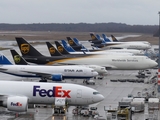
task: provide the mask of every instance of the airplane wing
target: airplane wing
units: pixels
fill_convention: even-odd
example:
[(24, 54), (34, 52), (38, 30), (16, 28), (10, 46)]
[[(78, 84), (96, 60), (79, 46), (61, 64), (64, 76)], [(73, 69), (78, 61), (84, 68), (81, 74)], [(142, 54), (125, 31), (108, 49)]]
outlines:
[(0, 67), (0, 71), (7, 71), (9, 69), (1, 68)]
[[(53, 74), (41, 72), (31, 71), (30, 71), (25, 70), (21, 72), (24, 72), (33, 74), (37, 74), (36, 75), (43, 78), (44, 76), (44, 78), (47, 77), (51, 77)], [(60, 73), (59, 72), (59, 74), (60, 74)]]
[[(106, 65), (101, 67), (105, 67), (106, 69), (107, 70), (114, 69), (118, 68), (112, 65)], [(58, 63), (56, 64), (63, 65), (79, 65), (81, 64), (68, 63)], [(86, 64), (85, 63), (85, 65), (86, 65)]]

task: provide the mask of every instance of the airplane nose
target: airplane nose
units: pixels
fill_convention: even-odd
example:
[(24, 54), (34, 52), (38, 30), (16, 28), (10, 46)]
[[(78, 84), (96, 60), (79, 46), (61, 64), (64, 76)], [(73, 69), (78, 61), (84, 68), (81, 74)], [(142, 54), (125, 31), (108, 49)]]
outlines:
[(94, 72), (93, 75), (96, 76), (98, 75), (98, 72)]
[(98, 99), (99, 102), (104, 100), (104, 96), (100, 94), (99, 97), (99, 101)]
[(156, 67), (158, 64), (156, 61), (152, 60), (152, 64), (151, 62), (150, 67)]
[(94, 100), (96, 103), (100, 102), (104, 100), (104, 96), (100, 94), (95, 98), (94, 99)]

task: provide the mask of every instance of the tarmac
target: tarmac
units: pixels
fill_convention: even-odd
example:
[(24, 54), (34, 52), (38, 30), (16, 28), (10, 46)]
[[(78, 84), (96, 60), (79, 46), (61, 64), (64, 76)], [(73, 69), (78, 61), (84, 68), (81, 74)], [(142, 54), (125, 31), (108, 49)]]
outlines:
[[(151, 84), (146, 84), (149, 78), (145, 78), (145, 83), (129, 82), (112, 82), (109, 80), (116, 79), (129, 79), (127, 78), (133, 79), (137, 79), (136, 75), (138, 74), (138, 70), (131, 71), (109, 70), (109, 74), (103, 79), (102, 80), (96, 79), (95, 81), (95, 85), (88, 85), (83, 83), (83, 80), (78, 79), (70, 80), (66, 80), (67, 83), (72, 83), (84, 85), (95, 89), (99, 91), (105, 98), (104, 100), (99, 103), (89, 106), (97, 106), (100, 117), (98, 118), (101, 119), (106, 120), (106, 114), (104, 110), (104, 106), (113, 107), (117, 107), (119, 102), (123, 97), (127, 97), (129, 95), (137, 96), (138, 92), (142, 92), (145, 88), (149, 88), (153, 85)], [(27, 113), (24, 113), (16, 114), (12, 112), (7, 111), (7, 109), (5, 108), (0, 107), (0, 120), (83, 120), (95, 120), (94, 118), (90, 117), (85, 117), (78, 115), (72, 115), (72, 110), (76, 107), (72, 106), (68, 107), (68, 112), (64, 115), (53, 115), (53, 111), (51, 107), (48, 106), (47, 108), (42, 107), (33, 109), (29, 109)], [(39, 79), (32, 79), (17, 77), (9, 75), (0, 72), (1, 80), (23, 81), (39, 81)], [(140, 113), (135, 113), (132, 118), (132, 120), (140, 120), (144, 119), (144, 112)], [(40, 48), (42, 49), (38, 50), (44, 54), (49, 56), (49, 52), (47, 51), (47, 47), (44, 47), (44, 45), (37, 45), (36, 48)], [(13, 62), (13, 60), (9, 50), (3, 50), (2, 53), (6, 56)], [(158, 69), (151, 69), (151, 75), (156, 73)], [(18, 48), (16, 46), (12, 46), (12, 47), (20, 53)]]

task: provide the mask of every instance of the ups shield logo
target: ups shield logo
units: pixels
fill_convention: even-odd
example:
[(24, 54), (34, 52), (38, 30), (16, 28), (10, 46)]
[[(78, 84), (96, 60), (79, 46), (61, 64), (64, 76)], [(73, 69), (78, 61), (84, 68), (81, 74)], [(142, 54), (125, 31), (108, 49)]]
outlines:
[(71, 40), (68, 41), (69, 45), (73, 45), (73, 41)]
[(15, 63), (19, 63), (21, 60), (20, 56), (19, 55), (15, 55), (14, 58)]
[(21, 47), (21, 52), (25, 54), (27, 54), (28, 53), (30, 48), (29, 45), (30, 44), (22, 44)]
[(58, 47), (58, 51), (62, 53), (63, 52), (63, 48), (64, 47), (60, 46)]
[(93, 34), (91, 38), (94, 40), (95, 38), (95, 36)]
[(55, 48), (54, 47), (50, 47), (49, 50), (51, 54), (54, 54), (55, 52)]
[(112, 37), (113, 40), (116, 40), (115, 37)]

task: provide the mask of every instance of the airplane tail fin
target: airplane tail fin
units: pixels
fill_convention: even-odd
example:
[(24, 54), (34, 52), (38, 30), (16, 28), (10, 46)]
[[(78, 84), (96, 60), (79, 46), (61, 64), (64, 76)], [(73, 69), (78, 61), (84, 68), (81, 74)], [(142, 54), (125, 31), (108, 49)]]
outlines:
[(115, 42), (120, 42), (112, 35), (111, 34), (112, 41)]
[(91, 39), (92, 40), (98, 40), (96, 36), (92, 33), (90, 33)]
[(51, 56), (62, 56), (62, 55), (50, 42), (46, 42), (49, 52)]
[(96, 36), (98, 40), (99, 39), (100, 40), (101, 39), (100, 35), (97, 34)]
[(68, 44), (67, 43), (65, 40), (61, 40), (62, 43), (65, 49), (69, 52), (75, 52), (75, 50)]
[(30, 44), (23, 38), (21, 37), (16, 37), (16, 40), (20, 50), (23, 56), (44, 56), (39, 52)]
[(25, 59), (18, 54), (14, 49), (11, 49), (10, 51), (12, 55), (14, 61), (16, 65), (28, 65), (28, 64)]
[(68, 41), (68, 44), (71, 46), (77, 46), (76, 42), (72, 39), (70, 38), (72, 37), (66, 37)]
[(79, 46), (80, 45), (82, 45), (77, 38), (73, 38), (74, 42)]
[(0, 57), (0, 64), (3, 65), (12, 65), (12, 64), (6, 57), (6, 56), (1, 54)]
[(56, 46), (58, 51), (63, 55), (71, 54), (57, 41), (55, 41)]
[(82, 47), (82, 50), (84, 50), (88, 52), (90, 51), (86, 48), (86, 47), (81, 44), (77, 38), (73, 38), (73, 39), (77, 45)]
[(108, 37), (104, 34), (102, 34), (103, 38), (104, 38), (105, 42), (111, 42)]

